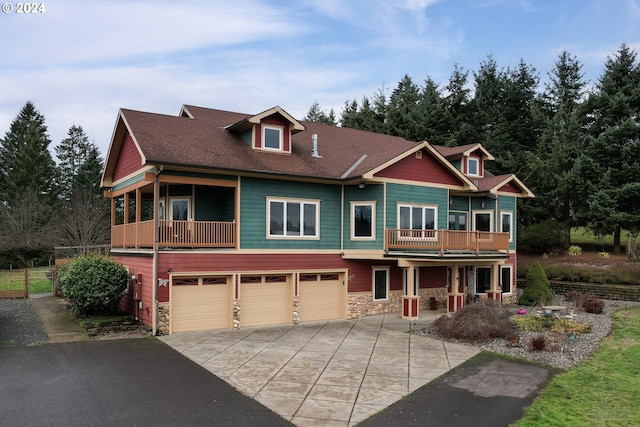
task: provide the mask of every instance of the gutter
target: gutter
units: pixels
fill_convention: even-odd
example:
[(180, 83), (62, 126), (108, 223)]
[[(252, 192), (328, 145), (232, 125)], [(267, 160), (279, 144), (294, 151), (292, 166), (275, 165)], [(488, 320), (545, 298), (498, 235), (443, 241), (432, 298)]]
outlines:
[(158, 281), (158, 275), (159, 259), (158, 255), (159, 241), (159, 225), (160, 227), (158, 212), (160, 187), (159, 182), (159, 177), (163, 170), (163, 165), (160, 165), (160, 168), (156, 168), (154, 186), (154, 220), (155, 224), (154, 228), (153, 267), (152, 298), (153, 305), (152, 310), (152, 335), (155, 336), (157, 332), (157, 320), (159, 316), (159, 306), (157, 297)]

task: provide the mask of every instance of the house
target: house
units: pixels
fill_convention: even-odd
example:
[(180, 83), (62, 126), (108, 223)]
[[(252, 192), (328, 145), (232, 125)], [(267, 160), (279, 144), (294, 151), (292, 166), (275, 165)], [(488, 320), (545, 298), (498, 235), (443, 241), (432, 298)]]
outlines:
[(128, 268), (132, 279), (121, 305), (159, 333), (206, 329), (294, 323), (328, 319), (349, 319), (375, 314), (402, 311), (404, 318), (415, 318), (423, 310), (439, 303), (454, 312), (475, 296), (515, 301), (516, 231), (516, 200), (534, 195), (515, 175), (492, 176), (484, 166), (494, 158), (479, 144), (448, 148), (386, 135), (297, 120), (278, 106), (255, 115), (184, 105), (177, 117), (123, 109), (119, 110), (101, 182), (112, 207), (111, 256)]

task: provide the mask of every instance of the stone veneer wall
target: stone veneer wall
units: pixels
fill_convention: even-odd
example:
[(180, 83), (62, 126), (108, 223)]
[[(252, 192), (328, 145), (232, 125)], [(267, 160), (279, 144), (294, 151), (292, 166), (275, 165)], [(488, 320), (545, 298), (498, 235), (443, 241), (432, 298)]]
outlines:
[(156, 333), (158, 335), (169, 335), (170, 314), (170, 310), (169, 305), (167, 302), (166, 304), (159, 304), (158, 309), (159, 312), (158, 317), (158, 327)]

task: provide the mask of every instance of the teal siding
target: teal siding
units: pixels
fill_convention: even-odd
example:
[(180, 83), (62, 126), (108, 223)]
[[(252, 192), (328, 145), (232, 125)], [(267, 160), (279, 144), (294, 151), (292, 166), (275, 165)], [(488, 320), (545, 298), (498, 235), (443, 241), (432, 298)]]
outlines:
[[(340, 249), (340, 231), (341, 189), (340, 185), (331, 185), (264, 179), (246, 178), (242, 177), (240, 188), (240, 244), (242, 249)], [(293, 198), (305, 200), (319, 200), (320, 226), (319, 234), (321, 239), (279, 239), (275, 238), (267, 239), (267, 229), (266, 225), (267, 211), (267, 197), (278, 198)]]
[[(384, 185), (368, 185), (362, 189), (357, 186), (345, 186), (344, 219), (343, 223), (344, 249), (356, 249), (363, 250), (384, 249)], [(369, 201), (376, 202), (375, 221), (376, 219), (375, 230), (375, 241), (371, 240), (351, 240), (351, 234), (352, 218), (351, 203), (356, 201)]]
[(142, 181), (144, 178), (144, 173), (143, 173), (136, 175), (117, 185), (112, 188), (112, 191), (117, 191), (123, 188), (125, 188), (138, 182)]
[(448, 229), (448, 190), (443, 188), (434, 188), (418, 186), (389, 183), (387, 186), (387, 201), (386, 205), (387, 213), (387, 228), (397, 228), (398, 224), (397, 217), (397, 208), (398, 204), (410, 204), (433, 205), (438, 207), (438, 220), (437, 229)]
[(449, 206), (449, 210), (456, 211), (468, 212), (469, 210), (469, 197), (459, 196), (453, 196), (450, 198), (452, 201)]
[(511, 250), (515, 250), (516, 248), (517, 224), (516, 205), (517, 200), (516, 197), (510, 196), (504, 196), (500, 195), (502, 196), (498, 196), (498, 204), (500, 211), (508, 211), (512, 212), (512, 228), (513, 230), (512, 241), (509, 248)]
[(220, 187), (196, 186), (195, 205), (194, 219), (198, 221), (234, 221), (234, 188)]

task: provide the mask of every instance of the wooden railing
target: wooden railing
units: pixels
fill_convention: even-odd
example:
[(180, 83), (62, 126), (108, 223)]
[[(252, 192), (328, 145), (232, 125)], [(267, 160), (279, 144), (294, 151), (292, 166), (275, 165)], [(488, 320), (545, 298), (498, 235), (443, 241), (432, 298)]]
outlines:
[(509, 233), (499, 233), (475, 231), (436, 230), (390, 229), (386, 229), (386, 250), (437, 251), (441, 252), (450, 251), (471, 251), (475, 252), (488, 251), (508, 251), (509, 247)]
[[(186, 248), (234, 248), (236, 244), (236, 222), (208, 221), (193, 221), (159, 220), (159, 247)], [(111, 248), (153, 248), (154, 240), (154, 220), (112, 226), (111, 241)]]

